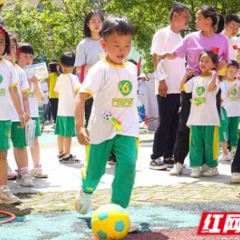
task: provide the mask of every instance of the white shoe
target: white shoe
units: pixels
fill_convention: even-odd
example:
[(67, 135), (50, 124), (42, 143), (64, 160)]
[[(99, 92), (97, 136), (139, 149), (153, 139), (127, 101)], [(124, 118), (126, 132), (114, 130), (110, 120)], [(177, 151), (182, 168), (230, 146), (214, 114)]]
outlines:
[(31, 177), (40, 178), (48, 178), (48, 174), (44, 173), (43, 174), (42, 165), (39, 165), (39, 166), (33, 169), (30, 174), (31, 174)]
[(218, 161), (231, 161), (232, 159), (232, 157), (230, 153), (225, 154), (223, 153), (219, 156)]
[(182, 173), (183, 169), (183, 165), (182, 164), (177, 162), (177, 164), (176, 162), (170, 172), (171, 177), (172, 176), (179, 175)]
[(217, 176), (219, 173), (217, 169), (218, 168), (210, 168), (209, 166), (208, 170), (203, 172), (202, 175), (203, 176), (208, 177)]
[(27, 173), (23, 174), (18, 173), (18, 181), (21, 186), (26, 187), (32, 187), (34, 186), (33, 181), (31, 177), (29, 170)]
[(233, 172), (231, 178), (231, 182), (236, 183), (240, 183), (240, 173), (238, 172)]
[(21, 203), (21, 200), (17, 197), (11, 193), (10, 189), (7, 185), (2, 191), (0, 188), (0, 204), (14, 204)]
[(128, 233), (132, 233), (138, 231), (140, 227), (141, 226), (137, 223), (132, 222), (131, 221), (130, 226)]
[(238, 148), (234, 148), (231, 150), (231, 154), (233, 160), (234, 159), (237, 149)]
[(210, 168), (205, 164), (203, 164), (202, 168), (201, 166), (201, 171), (202, 173), (208, 170)]
[(190, 177), (197, 178), (199, 178), (201, 173), (201, 168), (199, 167), (192, 167), (192, 171), (191, 172)]
[(91, 209), (92, 202), (91, 200), (92, 194), (85, 193), (81, 190), (80, 190), (75, 199), (75, 209), (78, 213), (83, 214), (87, 214)]

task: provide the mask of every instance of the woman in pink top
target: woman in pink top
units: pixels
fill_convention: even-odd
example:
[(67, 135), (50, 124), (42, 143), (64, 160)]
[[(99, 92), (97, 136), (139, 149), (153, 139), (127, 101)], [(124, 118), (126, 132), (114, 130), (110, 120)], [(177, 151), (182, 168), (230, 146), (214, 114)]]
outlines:
[[(219, 58), (219, 62), (217, 68), (219, 70), (226, 66), (226, 61), (229, 61), (228, 44), (228, 39), (224, 35), (220, 34), (224, 27), (224, 19), (221, 14), (217, 14), (215, 10), (211, 7), (207, 6), (201, 6), (196, 15), (196, 21), (195, 21), (197, 32), (194, 32), (186, 36), (180, 44), (171, 52), (164, 52), (159, 55), (159, 59), (165, 59), (163, 58), (174, 59), (177, 57), (184, 58), (187, 54), (187, 67), (186, 71), (193, 70), (195, 71), (195, 75), (200, 75), (200, 70), (198, 66), (199, 62), (199, 56), (202, 51), (211, 51), (217, 54)], [(192, 95), (181, 91), (181, 108), (179, 126), (176, 139), (174, 151), (175, 162), (174, 167), (171, 171), (169, 175), (177, 175), (182, 173), (184, 160), (189, 152), (189, 129), (186, 125), (189, 115)], [(217, 97), (220, 100), (220, 92)]]

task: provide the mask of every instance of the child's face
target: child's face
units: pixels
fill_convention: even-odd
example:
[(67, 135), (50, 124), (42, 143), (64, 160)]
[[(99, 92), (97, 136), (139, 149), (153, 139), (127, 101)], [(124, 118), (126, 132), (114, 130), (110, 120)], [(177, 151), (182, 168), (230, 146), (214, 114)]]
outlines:
[(25, 53), (21, 52), (17, 57), (18, 65), (22, 67), (22, 68), (28, 65), (31, 65), (33, 61), (33, 55), (28, 53)]
[(102, 25), (103, 23), (100, 17), (101, 16), (95, 15), (93, 15), (90, 20), (87, 24), (87, 25), (89, 28), (91, 32), (99, 33), (102, 29)]
[(16, 57), (16, 50), (17, 50), (15, 41), (14, 40), (10, 40), (10, 54), (7, 55), (7, 60), (9, 61), (13, 61)]
[(231, 66), (227, 68), (226, 75), (226, 79), (229, 80), (234, 80), (234, 79), (237, 75), (238, 71), (237, 67)]
[(216, 64), (213, 63), (212, 58), (205, 53), (205, 54), (202, 55), (199, 62), (199, 67), (201, 71), (205, 73), (211, 70), (216, 67)]
[(5, 39), (3, 35), (1, 33), (0, 35), (0, 56), (4, 53), (5, 47), (5, 43), (6, 45), (5, 40)]
[(106, 50), (107, 54), (107, 56), (112, 63), (115, 64), (122, 65), (123, 63), (123, 61), (129, 53), (131, 49), (131, 44), (132, 36), (131, 34), (125, 35), (118, 35), (118, 34), (115, 30), (112, 34), (105, 39), (101, 39), (101, 43), (102, 47)]
[(231, 38), (232, 37), (233, 37), (237, 35), (239, 28), (239, 26), (240, 24), (234, 21), (232, 21), (227, 25), (225, 25), (225, 30)]

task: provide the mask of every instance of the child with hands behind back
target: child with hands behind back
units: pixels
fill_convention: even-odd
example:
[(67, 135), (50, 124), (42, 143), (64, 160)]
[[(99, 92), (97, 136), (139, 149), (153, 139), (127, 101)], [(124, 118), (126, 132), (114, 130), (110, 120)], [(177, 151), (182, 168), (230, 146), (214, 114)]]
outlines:
[(215, 176), (219, 174), (217, 169), (218, 161), (217, 162), (218, 154), (218, 130), (220, 123), (216, 103), (216, 95), (219, 89), (216, 83), (217, 73), (214, 69), (216, 68), (218, 61), (218, 56), (214, 53), (210, 51), (204, 51), (200, 54), (199, 61), (199, 67), (202, 75), (194, 77), (187, 82), (187, 78), (192, 75), (196, 72), (193, 70), (187, 71), (180, 85), (180, 91), (184, 91), (187, 93), (192, 93), (192, 100), (189, 118), (186, 125), (190, 127), (190, 156), (189, 154), (190, 162), (190, 166), (193, 168), (190, 176), (196, 178), (200, 177), (201, 172), (201, 168), (203, 165), (203, 159), (205, 159), (206, 165), (209, 167), (201, 174), (204, 176)]

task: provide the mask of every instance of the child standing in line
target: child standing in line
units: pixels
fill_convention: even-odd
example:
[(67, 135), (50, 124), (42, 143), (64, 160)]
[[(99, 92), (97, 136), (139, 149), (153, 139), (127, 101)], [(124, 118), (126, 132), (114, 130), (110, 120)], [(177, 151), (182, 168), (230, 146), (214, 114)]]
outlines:
[(219, 174), (217, 169), (218, 161), (217, 162), (218, 154), (218, 130), (220, 123), (216, 103), (216, 95), (219, 89), (216, 83), (217, 73), (214, 69), (215, 69), (218, 63), (218, 55), (210, 51), (204, 51), (200, 54), (199, 61), (199, 68), (201, 71), (201, 75), (194, 77), (187, 82), (188, 77), (194, 75), (195, 71), (193, 70), (187, 71), (180, 85), (180, 91), (184, 91), (187, 93), (192, 93), (192, 100), (189, 118), (186, 125), (190, 127), (190, 156), (189, 154), (190, 162), (190, 166), (193, 168), (190, 176), (196, 178), (200, 177), (201, 172), (201, 168), (203, 165), (203, 159), (205, 159), (206, 164), (209, 168), (202, 173), (202, 176), (215, 176)]
[(11, 97), (15, 108), (16, 109), (21, 123), (19, 128), (23, 128), (25, 125), (25, 117), (21, 105), (20, 99), (17, 88), (18, 82), (18, 78), (13, 66), (9, 61), (3, 59), (2, 56), (7, 53), (8, 55), (10, 52), (10, 42), (8, 34), (0, 25), (0, 102), (1, 106), (0, 117), (0, 204), (14, 204), (22, 202), (18, 197), (14, 196), (7, 185), (7, 163), (6, 154), (9, 147), (9, 140), (11, 133), (11, 128), (12, 108)]
[[(85, 214), (90, 211), (91, 205), (91, 197), (104, 173), (109, 155), (111, 151), (116, 155), (117, 161), (114, 180), (112, 186), (112, 197), (111, 202), (126, 208), (129, 203), (135, 178), (135, 167), (137, 158), (139, 134), (137, 104), (137, 67), (124, 59), (130, 53), (133, 30), (132, 26), (128, 18), (117, 16), (110, 16), (103, 24), (103, 39), (101, 39), (101, 43), (106, 52), (106, 58), (98, 62), (91, 68), (75, 101), (75, 123), (78, 140), (80, 144), (86, 145), (86, 161), (85, 168), (82, 172), (82, 188), (79, 192), (75, 200), (75, 210), (81, 214)], [(94, 96), (94, 100), (93, 109), (87, 130), (84, 126), (84, 106), (86, 99)], [(122, 128), (117, 130), (115, 126), (110, 121), (111, 116), (119, 121)], [(139, 226), (131, 222), (130, 232), (138, 230)]]
[[(25, 128), (18, 128), (21, 124), (16, 110), (13, 108), (12, 116), (11, 139), (12, 141), (15, 160), (18, 167), (18, 181), (21, 186), (26, 187), (30, 187), (34, 186), (30, 173), (28, 166), (28, 156), (25, 141)], [(30, 111), (28, 98), (27, 93), (29, 89), (29, 84), (27, 79), (26, 74), (22, 68), (18, 65), (13, 62), (16, 58), (17, 45), (17, 41), (16, 36), (10, 33), (10, 54), (7, 55), (7, 59), (12, 63), (17, 73), (18, 79), (19, 79), (19, 83), (17, 87), (20, 98), (22, 109), (24, 109), (26, 121), (30, 120)], [(23, 63), (20, 58), (21, 65)], [(19, 57), (23, 58), (23, 56)]]
[[(222, 82), (220, 83), (220, 87), (225, 96), (224, 95), (224, 100), (220, 117), (221, 123), (220, 132), (220, 136), (219, 140), (221, 144), (222, 149), (222, 153), (218, 160), (221, 161), (231, 160), (235, 154), (238, 142), (238, 128), (240, 117), (240, 95), (239, 86), (236, 79), (238, 73), (239, 65), (237, 61), (233, 60), (228, 62), (226, 74), (224, 77)], [(230, 136), (231, 154), (228, 151), (228, 142)], [(223, 123), (226, 122), (226, 124)]]
[[(36, 128), (34, 140), (34, 148), (30, 148), (33, 161), (34, 167), (33, 171), (31, 172), (31, 176), (37, 178), (47, 178), (48, 176), (45, 172), (44, 174), (42, 167), (40, 163), (40, 149), (38, 139), (39, 136), (41, 136), (39, 118), (38, 105), (38, 101), (41, 97), (42, 96), (39, 85), (38, 79), (34, 76), (30, 79), (28, 79), (29, 83), (29, 90), (27, 93), (29, 101), (31, 119), (36, 121)], [(24, 67), (28, 65), (32, 65), (33, 61), (33, 57), (34, 53), (33, 49), (31, 45), (27, 43), (22, 43), (19, 47), (17, 51), (17, 61), (20, 67)]]
[(77, 76), (72, 74), (74, 68), (75, 56), (73, 53), (66, 53), (61, 56), (60, 61), (63, 72), (58, 78), (54, 91), (58, 94), (59, 100), (57, 116), (55, 132), (58, 136), (58, 147), (59, 153), (58, 158), (60, 162), (67, 163), (78, 163), (81, 161), (74, 157), (71, 153), (71, 140), (73, 136), (76, 136), (75, 128), (74, 115), (74, 100), (78, 91), (80, 87), (80, 84)]

